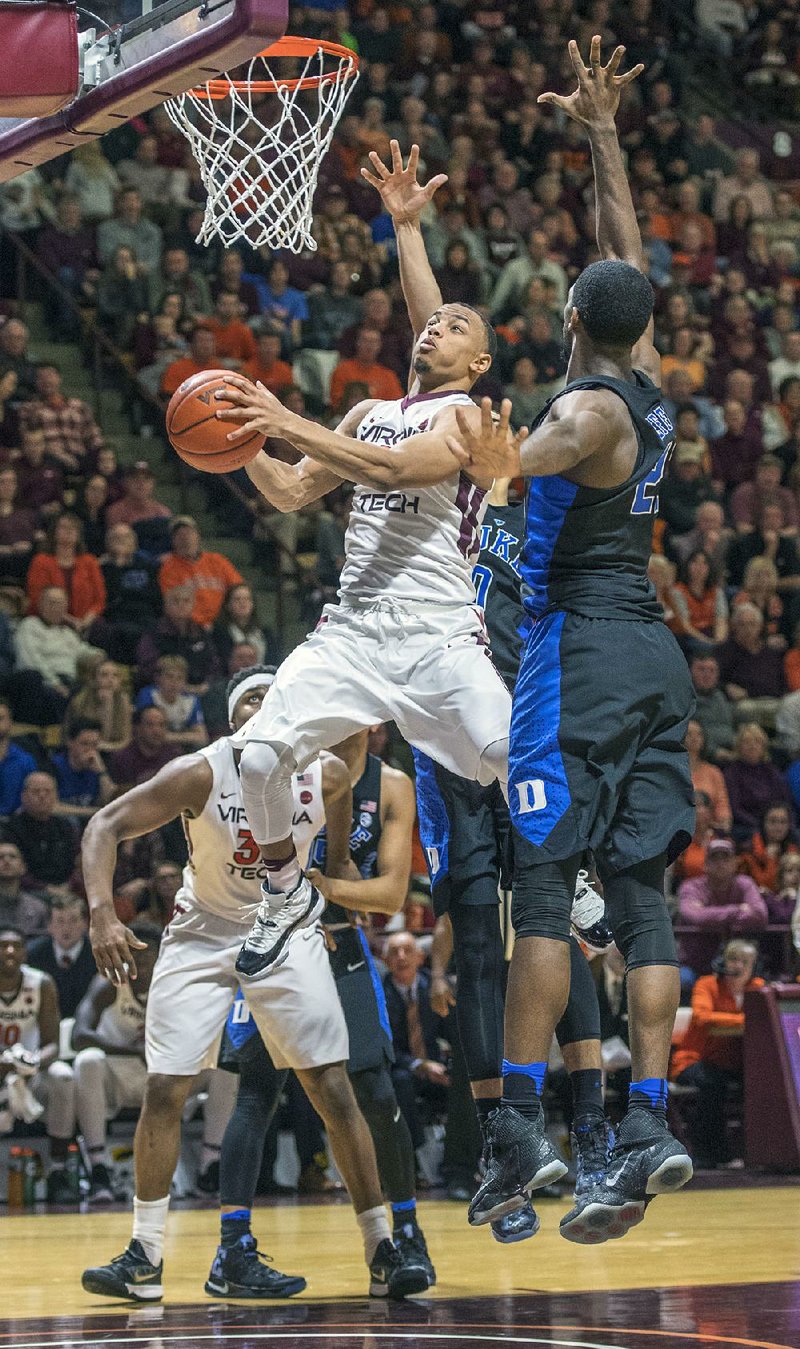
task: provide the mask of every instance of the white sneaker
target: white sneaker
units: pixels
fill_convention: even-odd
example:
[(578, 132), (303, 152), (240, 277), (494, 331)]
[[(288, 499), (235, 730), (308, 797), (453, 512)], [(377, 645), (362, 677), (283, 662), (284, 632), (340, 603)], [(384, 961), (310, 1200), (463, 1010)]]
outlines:
[(289, 938), (296, 929), (310, 925), (320, 917), (325, 907), (325, 899), (304, 874), (289, 894), (268, 892), (262, 885), (262, 900), (252, 927), (237, 958), (235, 968), (239, 974), (252, 977), (276, 968), (287, 959)]
[(575, 934), (584, 945), (595, 953), (601, 954), (613, 943), (613, 935), (606, 917), (605, 903), (602, 897), (589, 882), (587, 870), (580, 870), (578, 874), (571, 913), (571, 924)]

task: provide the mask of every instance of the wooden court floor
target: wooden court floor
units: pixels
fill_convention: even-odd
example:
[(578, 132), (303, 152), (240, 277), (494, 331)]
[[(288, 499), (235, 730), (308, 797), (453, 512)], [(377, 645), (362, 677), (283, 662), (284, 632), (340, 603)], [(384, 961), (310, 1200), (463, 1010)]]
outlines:
[(122, 1250), (130, 1233), (130, 1217), (125, 1211), (0, 1217), (3, 1280), (0, 1295), (0, 1349), (107, 1344), (139, 1345), (146, 1349), (198, 1345), (357, 1346), (366, 1349), (425, 1349), (439, 1339), (448, 1347), (499, 1344), (555, 1344), (577, 1349), (697, 1348), (703, 1346), (746, 1346), (750, 1349), (800, 1349), (800, 1185), (696, 1191), (652, 1203), (644, 1223), (623, 1241), (585, 1250), (562, 1240), (556, 1230), (564, 1202), (541, 1203), (542, 1231), (533, 1241), (506, 1248), (467, 1226), (463, 1207), (442, 1202), (422, 1203), (420, 1213), (438, 1274), (438, 1286), (424, 1298), (392, 1305), (368, 1300), (359, 1234), (346, 1202), (268, 1205), (257, 1210), (254, 1227), (261, 1246), (284, 1272), (305, 1274), (309, 1289), (298, 1298), (282, 1303), (221, 1302), (204, 1297), (203, 1286), (216, 1245), (217, 1216), (211, 1209), (182, 1210), (171, 1214), (165, 1258), (165, 1302), (159, 1306), (106, 1303), (82, 1292), (79, 1275), (86, 1264), (103, 1262)]

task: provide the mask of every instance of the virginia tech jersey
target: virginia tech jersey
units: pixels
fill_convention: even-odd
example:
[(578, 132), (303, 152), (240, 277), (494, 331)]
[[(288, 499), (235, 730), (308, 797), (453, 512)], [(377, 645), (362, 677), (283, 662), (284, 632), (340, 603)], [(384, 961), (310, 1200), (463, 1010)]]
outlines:
[(17, 1044), (32, 1052), (40, 1048), (39, 1016), (41, 1001), (41, 989), (46, 975), (36, 969), (21, 965), (21, 983), (16, 993), (10, 997), (0, 994), (0, 1052)]
[(131, 1049), (144, 1044), (146, 1005), (146, 994), (142, 1001), (137, 997), (131, 985), (126, 983), (117, 990), (114, 1002), (103, 1010), (97, 1025), (97, 1034), (103, 1037), (110, 1046), (121, 1049)]
[[(345, 543), (345, 564), (341, 575), (340, 598), (359, 600), (384, 597), (440, 604), (475, 603), (470, 570), (477, 554), (485, 493), (463, 473), (457, 473), (437, 486), (391, 490), (356, 485)], [(435, 417), (448, 407), (474, 404), (464, 391), (446, 391), (379, 402), (363, 417), (356, 436), (361, 442), (392, 446), (409, 437), (430, 430)]]
[[(183, 884), (175, 899), (236, 922), (250, 922), (261, 900), (261, 884), (268, 874), (261, 861), (260, 851), (247, 823), (238, 769), (230, 739), (224, 738), (199, 751), (211, 766), (213, 779), (207, 802), (201, 814), (197, 818), (182, 817), (189, 850), (189, 859), (183, 873)], [(303, 774), (296, 774), (292, 780), (294, 804), (292, 834), (301, 866), (306, 867), (313, 841), (325, 821), (322, 787), (322, 762), (317, 758)]]

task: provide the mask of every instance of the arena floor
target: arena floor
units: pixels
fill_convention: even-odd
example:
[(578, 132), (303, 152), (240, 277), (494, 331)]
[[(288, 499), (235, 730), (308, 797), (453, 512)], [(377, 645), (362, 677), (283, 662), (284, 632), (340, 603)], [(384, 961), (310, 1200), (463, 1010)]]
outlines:
[(688, 1349), (714, 1345), (762, 1349), (798, 1349), (800, 1341), (800, 1192), (792, 1184), (693, 1191), (660, 1200), (651, 1207), (644, 1225), (625, 1240), (588, 1250), (560, 1240), (556, 1228), (564, 1203), (541, 1202), (542, 1231), (533, 1242), (501, 1248), (486, 1234), (468, 1229), (462, 1207), (442, 1202), (425, 1203), (420, 1211), (439, 1277), (431, 1296), (399, 1304), (376, 1303), (365, 1296), (366, 1281), (357, 1230), (346, 1202), (274, 1204), (257, 1210), (254, 1230), (281, 1270), (307, 1276), (308, 1291), (287, 1303), (223, 1302), (205, 1298), (202, 1289), (216, 1245), (217, 1213), (208, 1209), (182, 1210), (171, 1215), (165, 1262), (165, 1303), (154, 1307), (105, 1303), (82, 1292), (81, 1269), (119, 1253), (128, 1240), (131, 1219), (126, 1212), (10, 1216), (3, 1219), (3, 1286), (0, 1349), (60, 1349), (83, 1344), (139, 1345), (147, 1349), (198, 1345), (355, 1346), (359, 1349), (425, 1349), (439, 1339), (448, 1345), (558, 1345), (570, 1349)]

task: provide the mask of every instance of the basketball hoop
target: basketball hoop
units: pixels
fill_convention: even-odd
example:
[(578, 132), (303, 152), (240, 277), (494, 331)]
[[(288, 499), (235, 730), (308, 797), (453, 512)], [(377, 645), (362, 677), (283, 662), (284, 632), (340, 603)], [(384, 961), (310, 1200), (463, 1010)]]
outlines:
[[(296, 253), (317, 247), (311, 234), (312, 206), (321, 161), (328, 149), (348, 97), (358, 77), (358, 57), (346, 47), (331, 42), (285, 36), (250, 60), (245, 79), (231, 79), (223, 75), (170, 100), (164, 105), (172, 121), (188, 139), (208, 195), (203, 224), (196, 241), (207, 244), (218, 237), (226, 248), (244, 236), (253, 247), (287, 248)], [(277, 57), (303, 63), (290, 79), (272, 66)]]

